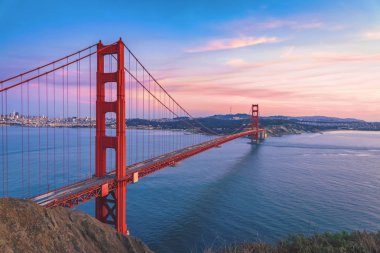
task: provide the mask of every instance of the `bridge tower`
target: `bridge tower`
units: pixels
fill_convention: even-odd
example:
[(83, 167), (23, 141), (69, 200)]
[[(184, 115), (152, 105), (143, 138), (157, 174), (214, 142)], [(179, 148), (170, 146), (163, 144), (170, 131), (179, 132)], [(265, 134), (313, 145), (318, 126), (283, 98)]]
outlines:
[(258, 144), (260, 140), (259, 135), (259, 105), (257, 104), (252, 104), (251, 116), (252, 122), (252, 130), (256, 130), (256, 132), (251, 136), (251, 140), (252, 144), (254, 143)]
[[(121, 233), (128, 233), (126, 222), (126, 182), (120, 179), (126, 176), (126, 158), (125, 113), (125, 83), (124, 60), (124, 45), (121, 39), (116, 43), (109, 45), (104, 45), (100, 41), (97, 46), (97, 88), (96, 111), (96, 168), (95, 177), (106, 177), (106, 149), (115, 149), (116, 173), (116, 189), (109, 192), (109, 188), (108, 183), (102, 186), (101, 196), (96, 198), (95, 211), (97, 219), (105, 223), (115, 226), (116, 230)], [(116, 113), (116, 136), (108, 136), (106, 133), (106, 113)], [(116, 101), (105, 101), (105, 87), (106, 83), (115, 83), (117, 92)], [(105, 72), (105, 55), (113, 55), (117, 60), (117, 71), (111, 73)]]

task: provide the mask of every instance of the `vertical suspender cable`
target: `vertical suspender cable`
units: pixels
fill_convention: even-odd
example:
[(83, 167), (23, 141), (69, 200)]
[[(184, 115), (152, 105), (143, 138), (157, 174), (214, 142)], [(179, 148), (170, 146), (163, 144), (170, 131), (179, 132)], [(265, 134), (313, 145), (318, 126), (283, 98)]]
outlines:
[(79, 70), (79, 66), (77, 61), (76, 66), (76, 129), (77, 136), (76, 145), (76, 154), (77, 158), (76, 171), (76, 180), (79, 180), (79, 75), (78, 77)]
[[(131, 121), (132, 117), (132, 108), (131, 110), (132, 102), (132, 83), (131, 85), (132, 79), (130, 74), (128, 74), (129, 76), (129, 83), (128, 85), (129, 89), (128, 110), (129, 118)], [(130, 159), (130, 165), (132, 162), (132, 145), (127, 146), (127, 147), (129, 154), (127, 158)], [(127, 143), (131, 143), (132, 137), (131, 133), (132, 129), (131, 128), (128, 132), (128, 124), (126, 133), (128, 134), (129, 132), (129, 138), (126, 139)], [(129, 51), (128, 53), (128, 69), (130, 73), (131, 71), (131, 56)], [(127, 159), (127, 161), (128, 164), (128, 160)]]
[[(22, 84), (20, 88), (21, 94), (21, 98), (20, 96), (21, 102), (21, 116), (20, 114), (21, 122), (21, 176), (22, 188), (22, 192), (23, 196), (25, 194), (24, 181), (24, 123), (25, 119), (24, 108), (24, 101), (23, 90), (23, 86)], [(21, 74), (21, 82), (23, 76)]]
[[(1, 95), (1, 111), (2, 121), (1, 134), (2, 138), (1, 139), (2, 161), (2, 188), (3, 196), (5, 196), (5, 179), (4, 175), (5, 167), (5, 156), (6, 154), (4, 150), (5, 150), (4, 139), (4, 129), (6, 126), (8, 120), (6, 115), (4, 115), (4, 92), (2, 92)], [(1, 82), (1, 89), (3, 89), (3, 85)]]
[(93, 176), (92, 175), (92, 69), (91, 60), (92, 62), (91, 55), (91, 47), (89, 50), (90, 54), (89, 59), (89, 76), (90, 94), (90, 100), (89, 111), (90, 129), (90, 141), (89, 139), (90, 144), (89, 155), (90, 159), (89, 164), (89, 177)]
[[(78, 180), (82, 179), (81, 178), (82, 163), (81, 158), (82, 158), (81, 153), (82, 153), (81, 140), (81, 118), (81, 78), (81, 61), (78, 61), (78, 85), (79, 91), (78, 89), (79, 94), (78, 113), (78, 121), (79, 125), (78, 129), (79, 137), (78, 141), (79, 147), (79, 154), (78, 152), (79, 160), (79, 165), (78, 167), (79, 171), (79, 175)], [(81, 54), (80, 51), (78, 56), (80, 59), (81, 55)]]
[(48, 106), (49, 108), (48, 99), (48, 75), (45, 75), (45, 92), (46, 110), (46, 149), (46, 176), (47, 190), (49, 191), (50, 188), (49, 183), (49, 135), (48, 137), (49, 131), (48, 132), (49, 125), (49, 118), (48, 111), (49, 113)]
[(30, 153), (30, 126), (31, 128), (30, 119), (30, 86), (28, 81), (27, 83), (27, 112), (28, 116), (27, 125), (27, 129), (28, 139), (27, 137), (28, 155), (27, 154), (28, 161), (28, 196), (30, 196), (31, 192), (30, 185), (31, 181), (30, 176), (31, 178), (31, 172)]
[[(149, 123), (148, 140), (148, 158), (151, 158), (151, 145), (150, 145), (152, 140), (154, 140), (150, 137), (152, 137), (151, 130), (151, 126), (150, 128), (151, 122), (151, 101), (151, 96), (152, 95), (148, 94), (148, 115)], [(151, 92), (151, 80), (149, 75), (148, 77), (149, 93)]]
[[(143, 155), (142, 160), (146, 159), (145, 158), (145, 131), (143, 128), (142, 133), (142, 157)], [(142, 105), (143, 103), (142, 119), (145, 120), (145, 92), (143, 88), (142, 91), (143, 89)], [(143, 83), (145, 86), (145, 76), (144, 72), (145, 72), (143, 69)]]
[[(53, 123), (54, 121), (53, 130), (53, 172), (54, 170), (53, 179), (53, 187), (56, 187), (56, 85), (55, 74), (55, 70), (53, 73)], [(55, 69), (55, 65), (53, 62), (53, 69)]]
[[(66, 140), (67, 149), (66, 147), (67, 167), (67, 182), (69, 185), (70, 181), (70, 168), (71, 166), (69, 157), (70, 143), (70, 138), (69, 138), (71, 131), (71, 129), (67, 129)], [(69, 67), (67, 64), (66, 71), (66, 116), (69, 121), (70, 116), (69, 115), (69, 73)], [(66, 65), (68, 62), (68, 58), (66, 58)]]
[[(37, 81), (38, 89), (37, 88), (38, 96), (38, 151), (38, 187), (39, 193), (41, 190), (41, 150), (41, 126), (42, 128), (41, 119), (41, 96), (40, 92), (41, 92), (40, 82), (40, 78), (39, 77)], [(38, 76), (39, 74), (40, 73), (38, 69)]]
[(66, 122), (65, 115), (65, 68), (62, 68), (62, 125), (63, 123), (62, 132), (62, 184), (64, 184), (65, 180), (66, 165), (65, 150), (65, 128), (68, 126), (65, 126)]
[[(136, 84), (135, 97), (136, 102), (135, 103), (135, 119), (139, 118), (138, 117), (138, 84), (136, 79), (135, 84)], [(138, 162), (138, 147), (137, 132), (137, 128), (135, 128), (135, 153), (136, 155), (135, 162)], [(137, 66), (137, 61), (135, 61), (136, 76), (135, 74), (136, 78), (138, 73)]]
[[(5, 186), (6, 184), (5, 191), (5, 196), (8, 196), (8, 168), (9, 164), (8, 155), (9, 154), (8, 149), (8, 126), (6, 126), (6, 161), (5, 178)], [(5, 99), (6, 115), (9, 115), (8, 110), (8, 91), (5, 91)]]

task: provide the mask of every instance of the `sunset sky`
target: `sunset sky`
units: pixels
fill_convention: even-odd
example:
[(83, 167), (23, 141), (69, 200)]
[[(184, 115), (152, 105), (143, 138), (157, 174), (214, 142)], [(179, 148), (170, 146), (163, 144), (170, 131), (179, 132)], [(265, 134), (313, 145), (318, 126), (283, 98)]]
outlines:
[(195, 115), (200, 116), (219, 113), (239, 112), (247, 113), (251, 103), (260, 103), (262, 115), (318, 115), (361, 118), (370, 121), (380, 121), (380, 0), (323, 0), (307, 1), (303, 0), (273, 1), (246, 0), (190, 1), (32, 1), (0, 0), (0, 79), (19, 73), (101, 40), (105, 43), (115, 42), (120, 36), (153, 74), (176, 99)]

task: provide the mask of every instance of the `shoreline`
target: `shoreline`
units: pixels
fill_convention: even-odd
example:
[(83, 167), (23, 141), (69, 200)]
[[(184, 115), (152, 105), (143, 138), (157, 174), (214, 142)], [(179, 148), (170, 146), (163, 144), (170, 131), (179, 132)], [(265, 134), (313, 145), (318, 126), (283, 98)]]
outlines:
[[(380, 130), (376, 129), (316, 129), (306, 130), (301, 128), (285, 126), (286, 125), (278, 125), (276, 126), (270, 126), (264, 127), (267, 131), (267, 137), (280, 137), (290, 135), (296, 135), (308, 133), (317, 133), (322, 134), (330, 132), (367, 132), (380, 133)], [(89, 126), (87, 125), (83, 125), (75, 126), (76, 125), (68, 126), (59, 125), (53, 126), (55, 125), (37, 126), (32, 125), (10, 124), (0, 124), (0, 128), (3, 127), (8, 127), (31, 128), (42, 128), (40, 129), (53, 128), (80, 129), (97, 128), (93, 125)], [(152, 130), (159, 131), (163, 131), (184, 132), (198, 134), (197, 132), (193, 132), (192, 129), (187, 129), (165, 128), (160, 128), (141, 126), (130, 126), (125, 129), (142, 130), (148, 131)], [(108, 129), (115, 129), (115, 127), (105, 127)]]

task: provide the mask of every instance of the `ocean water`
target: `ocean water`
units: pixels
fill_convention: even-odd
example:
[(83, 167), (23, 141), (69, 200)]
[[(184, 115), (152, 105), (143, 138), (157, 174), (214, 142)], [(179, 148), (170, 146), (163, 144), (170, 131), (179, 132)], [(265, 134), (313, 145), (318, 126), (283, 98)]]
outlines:
[(258, 240), (272, 242), (295, 233), (311, 234), (317, 232), (347, 230), (365, 230), (374, 231), (380, 229), (380, 133), (370, 132), (329, 132), (322, 134), (304, 134), (268, 139), (257, 148), (247, 144), (247, 139), (240, 139), (224, 145), (219, 149), (214, 149), (183, 162), (181, 166), (164, 170), (128, 187), (127, 220), (131, 234), (139, 238), (157, 252), (199, 252), (208, 247), (219, 247), (227, 244)]
[[(312, 234), (317, 232), (347, 230), (380, 230), (380, 132), (337, 131), (320, 134), (307, 134), (268, 138), (265, 142), (256, 147), (249, 144), (247, 139), (239, 139), (203, 153), (182, 162), (180, 166), (167, 168), (128, 186), (127, 199), (127, 222), (130, 233), (143, 241), (157, 253), (202, 252), (203, 248), (220, 247), (230, 244), (251, 241), (261, 241), (272, 242), (296, 233)], [(50, 163), (55, 152), (58, 160), (61, 153), (76, 154), (77, 150), (75, 138), (78, 129), (67, 130), (66, 135), (72, 137), (72, 148), (68, 151), (47, 149), (46, 154), (43, 144), (47, 140), (42, 138), (42, 148), (38, 144), (38, 132), (47, 130), (29, 129), (31, 138), (30, 147), (32, 151), (29, 158), (25, 153), (23, 160), (14, 158), (20, 157), (20, 128), (9, 128), (10, 141), (9, 146), (10, 156), (9, 187), (20, 185), (20, 173), (16, 168), (24, 167), (30, 171), (31, 183), (31, 191), (45, 190), (38, 187), (38, 174), (42, 173), (42, 186), (46, 180), (51, 186), (65, 184), (65, 180), (51, 178), (52, 171), (44, 171), (45, 157)], [(88, 136), (82, 133), (81, 148), (83, 160), (87, 159), (90, 155)], [(94, 202), (90, 201), (77, 208), (94, 215)], [(21, 196), (27, 189), (12, 188), (10, 195)], [(83, 175), (92, 173), (87, 168), (87, 161), (83, 161)], [(156, 142), (161, 143), (160, 139), (165, 133), (154, 132)], [(34, 161), (42, 149), (42, 166)], [(68, 167), (68, 163), (64, 164), (56, 163), (58, 173), (62, 166)], [(133, 162), (132, 158), (140, 154), (129, 154), (129, 160)], [(57, 143), (62, 139), (57, 128)], [(75, 180), (76, 174), (73, 170), (70, 180)], [(139, 140), (141, 134), (128, 139)], [(72, 161), (71, 165), (75, 168), (76, 162)], [(27, 183), (24, 175), (24, 188)], [(23, 149), (27, 149), (26, 142)]]

